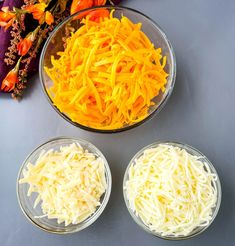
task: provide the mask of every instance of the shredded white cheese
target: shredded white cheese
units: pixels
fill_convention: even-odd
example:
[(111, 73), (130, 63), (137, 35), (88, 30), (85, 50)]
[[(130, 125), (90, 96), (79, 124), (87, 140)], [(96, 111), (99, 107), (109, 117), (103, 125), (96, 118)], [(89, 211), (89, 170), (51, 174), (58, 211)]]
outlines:
[(211, 219), (213, 210), (217, 200), (216, 175), (212, 173), (208, 164), (199, 160), (198, 157), (189, 154), (186, 150), (166, 144), (162, 144), (155, 147), (146, 149), (143, 154), (131, 164), (128, 174), (129, 178), (124, 187), (131, 210), (138, 216), (149, 229), (163, 236), (188, 236), (194, 229), (208, 225)]
[(106, 189), (105, 168), (103, 160), (92, 153), (90, 153), (79, 145), (74, 143), (70, 145), (61, 147), (59, 151), (55, 151), (52, 149), (46, 152), (42, 152), (34, 165), (30, 163), (27, 166), (27, 170), (23, 170), (24, 177), (19, 182), (20, 184), (27, 183), (30, 185), (28, 192), (28, 196), (30, 196), (32, 192), (37, 192), (38, 196), (35, 201), (34, 208), (41, 202), (41, 207), (44, 215), (37, 217), (44, 217), (46, 216), (50, 219), (57, 219), (58, 223), (65, 223), (65, 226), (72, 224), (77, 224), (83, 221), (95, 212), (95, 211), (100, 204), (100, 200)]

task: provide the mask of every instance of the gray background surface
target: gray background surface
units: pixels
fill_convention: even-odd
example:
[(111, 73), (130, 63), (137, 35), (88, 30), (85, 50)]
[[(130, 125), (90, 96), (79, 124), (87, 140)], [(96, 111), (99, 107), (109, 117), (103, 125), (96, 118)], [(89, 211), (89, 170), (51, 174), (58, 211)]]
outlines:
[[(139, 127), (129, 131), (113, 135), (90, 133), (76, 128), (65, 121), (56, 113), (48, 103), (40, 87), (38, 76), (31, 80), (31, 85), (23, 101), (19, 103), (9, 99), (6, 95), (0, 94), (0, 217), (0, 246), (16, 246), (20, 245), (29, 246), (43, 246), (112, 245), (155, 245), (166, 246), (170, 245), (195, 246), (223, 245), (230, 246), (235, 245), (235, 166), (234, 159), (235, 147), (234, 143), (235, 123), (235, 82), (234, 78), (235, 64), (234, 58), (235, 52), (235, 0), (128, 0), (124, 5), (138, 9), (154, 19), (164, 29), (172, 43), (177, 57), (177, 78), (175, 88), (172, 96), (162, 112), (149, 122)], [(202, 151), (212, 162), (216, 168), (221, 178), (223, 194), (221, 209), (216, 219), (207, 231), (193, 239), (179, 242), (169, 242), (154, 237), (141, 230), (131, 218), (124, 204), (122, 193), (122, 180), (125, 169), (130, 159), (141, 147), (160, 139), (181, 141), (190, 144)], [(93, 225), (81, 232), (71, 235), (62, 236), (49, 234), (40, 230), (29, 223), (21, 212), (17, 202), (15, 184), (18, 170), (25, 157), (38, 145), (49, 139), (61, 135), (83, 138), (95, 144), (105, 155), (110, 163), (113, 179), (113, 188), (109, 204), (102, 215)]]

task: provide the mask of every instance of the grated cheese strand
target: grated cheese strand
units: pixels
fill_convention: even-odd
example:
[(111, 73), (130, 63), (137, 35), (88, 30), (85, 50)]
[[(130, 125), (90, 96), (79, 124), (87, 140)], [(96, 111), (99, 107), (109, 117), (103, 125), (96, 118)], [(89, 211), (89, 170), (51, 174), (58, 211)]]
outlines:
[(165, 68), (167, 61), (160, 48), (156, 49), (149, 39), (141, 29), (141, 23), (136, 24), (130, 21), (127, 17), (123, 16), (120, 19), (113, 17), (113, 10), (109, 18), (105, 18), (98, 23), (85, 18), (80, 22), (84, 25), (73, 32), (66, 40), (65, 49), (57, 54), (58, 58), (51, 57), (51, 67), (45, 67), (46, 72), (53, 82), (53, 85), (48, 89), (48, 93), (54, 104), (60, 111), (64, 113), (73, 121), (86, 126), (98, 129), (109, 130), (116, 129), (139, 122), (148, 116), (150, 106), (157, 106), (154, 99), (160, 94), (165, 92), (168, 75)]
[(147, 149), (144, 151), (142, 156), (135, 160), (130, 167), (128, 174), (129, 178), (124, 187), (131, 210), (137, 215), (150, 230), (165, 236), (188, 236), (195, 228), (207, 226), (212, 218), (213, 209), (216, 205), (217, 198), (216, 175), (212, 173), (208, 164), (199, 160), (198, 157), (189, 154), (186, 150), (166, 144), (161, 144), (159, 146)]
[(40, 216), (35, 216), (35, 218), (39, 218), (48, 217), (48, 219), (56, 219), (59, 224), (64, 222), (66, 226), (73, 224), (77, 224), (83, 221), (94, 213), (100, 204), (100, 200), (106, 189), (105, 169), (104, 164), (102, 159), (83, 149), (77, 142), (70, 145), (61, 147), (59, 151), (56, 151), (52, 149), (48, 151), (42, 151), (34, 166), (31, 162), (27, 166), (27, 170), (23, 170), (23, 178), (18, 182), (21, 184), (25, 183), (29, 184), (28, 197), (34, 192), (38, 193), (38, 196), (35, 201), (34, 207), (41, 203), (41, 208), (44, 214)]

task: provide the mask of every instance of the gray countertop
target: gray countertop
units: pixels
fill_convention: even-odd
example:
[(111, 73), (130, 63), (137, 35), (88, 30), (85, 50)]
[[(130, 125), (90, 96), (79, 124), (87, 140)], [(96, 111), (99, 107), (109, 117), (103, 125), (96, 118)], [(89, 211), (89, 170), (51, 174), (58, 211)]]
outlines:
[[(155, 20), (165, 31), (171, 41), (175, 51), (177, 60), (177, 76), (176, 83), (172, 96), (161, 113), (144, 125), (122, 133), (114, 134), (100, 134), (87, 132), (76, 128), (65, 121), (56, 113), (48, 103), (41, 89), (38, 76), (31, 80), (25, 98), (19, 103), (9, 99), (4, 95), (0, 94), (0, 162), (1, 169), (0, 176), (0, 246), (16, 246), (20, 245), (31, 246), (47, 246), (54, 245), (59, 246), (96, 245), (100, 246), (109, 245), (115, 246), (140, 245), (156, 246), (179, 245), (185, 246), (198, 245), (203, 246), (218, 245), (235, 246), (235, 169), (234, 160), (235, 146), (234, 142), (235, 130), (235, 83), (234, 79), (235, 63), (235, 0), (229, 0), (144, 0), (123, 0), (124, 5), (138, 9)], [(157, 140), (176, 140), (192, 145), (201, 151), (211, 160), (218, 172), (221, 179), (223, 194), (221, 208), (217, 217), (209, 229), (199, 236), (186, 241), (174, 242), (166, 241), (156, 238), (140, 229), (131, 218), (125, 206), (122, 194), (122, 181), (125, 169), (132, 156), (142, 147)], [(49, 234), (40, 230), (29, 223), (21, 212), (17, 202), (15, 187), (18, 170), (26, 156), (37, 146), (50, 138), (63, 135), (84, 138), (97, 146), (105, 154), (110, 165), (113, 178), (113, 187), (111, 197), (107, 207), (99, 219), (88, 228), (78, 233), (62, 236)]]

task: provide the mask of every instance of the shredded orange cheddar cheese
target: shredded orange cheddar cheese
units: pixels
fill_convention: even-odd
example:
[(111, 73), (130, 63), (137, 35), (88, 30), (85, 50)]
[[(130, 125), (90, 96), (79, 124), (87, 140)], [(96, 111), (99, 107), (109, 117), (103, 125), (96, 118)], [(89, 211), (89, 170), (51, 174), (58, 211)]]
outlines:
[(148, 116), (149, 112), (149, 108), (155, 104), (153, 100), (161, 91), (164, 92), (168, 74), (164, 70), (167, 58), (162, 56), (161, 48), (156, 49), (147, 36), (141, 30), (141, 23), (135, 24), (130, 21), (127, 17), (123, 16), (119, 19), (114, 17), (112, 12), (109, 18), (105, 18), (98, 23), (85, 18), (82, 21), (83, 25), (66, 40), (66, 47), (63, 52), (58, 52), (59, 58), (51, 57), (52, 68), (44, 67), (47, 73), (53, 82), (53, 86), (47, 90), (54, 104), (60, 111), (64, 113), (73, 121), (86, 126), (98, 129), (108, 130), (117, 129), (140, 121)]

